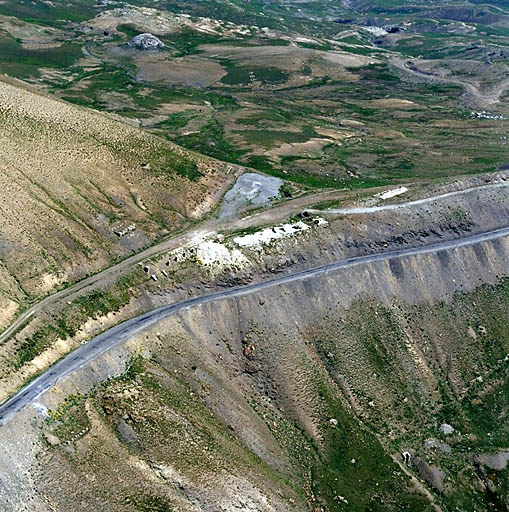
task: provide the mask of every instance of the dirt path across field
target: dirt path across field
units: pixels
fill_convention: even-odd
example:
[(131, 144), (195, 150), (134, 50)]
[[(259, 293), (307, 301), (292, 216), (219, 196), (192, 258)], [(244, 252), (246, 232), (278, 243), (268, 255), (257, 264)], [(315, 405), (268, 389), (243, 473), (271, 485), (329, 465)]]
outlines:
[(432, 83), (440, 83), (458, 85), (464, 88), (473, 100), (479, 105), (487, 107), (499, 102), (502, 95), (509, 86), (509, 77), (503, 80), (494, 86), (482, 89), (477, 85), (459, 79), (443, 77), (437, 74), (423, 72), (413, 67), (409, 67), (408, 60), (404, 60), (399, 58), (395, 58), (390, 61), (396, 68), (404, 72), (418, 77)]
[(451, 197), (479, 190), (509, 187), (509, 182), (500, 182), (491, 184), (483, 185), (476, 187), (450, 192), (421, 199), (407, 202), (365, 207), (358, 207), (331, 209), (322, 210), (314, 209), (307, 209), (308, 213), (325, 215), (328, 214), (346, 215), (359, 214), (367, 214), (382, 211), (393, 210), (418, 206), (425, 204), (429, 204)]
[(71, 286), (65, 289), (48, 296), (22, 313), (0, 336), (0, 343), (4, 342), (14, 333), (21, 328), (35, 315), (54, 304), (78, 292), (91, 291), (95, 285), (113, 277), (118, 278), (121, 274), (134, 265), (150, 257), (188, 245), (196, 243), (208, 237), (212, 237), (221, 231), (228, 231), (272, 224), (284, 220), (304, 210), (319, 214), (358, 214), (373, 213), (378, 211), (405, 208), (430, 203), (453, 196), (464, 194), (477, 190), (504, 187), (509, 187), (509, 182), (500, 182), (451, 192), (409, 202), (369, 207), (359, 207), (338, 209), (318, 210), (309, 207), (325, 200), (333, 200), (343, 196), (346, 191), (327, 191), (309, 196), (303, 196), (287, 202), (273, 208), (247, 215), (241, 218), (235, 218), (224, 220), (211, 219), (206, 220), (184, 233), (159, 243)]

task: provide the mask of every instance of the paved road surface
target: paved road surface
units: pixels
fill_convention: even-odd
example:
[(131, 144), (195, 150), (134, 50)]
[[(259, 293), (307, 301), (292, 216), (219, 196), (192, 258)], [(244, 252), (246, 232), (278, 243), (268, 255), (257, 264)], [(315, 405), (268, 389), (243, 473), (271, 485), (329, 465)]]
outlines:
[(338, 195), (338, 191), (329, 191), (309, 196), (303, 196), (273, 208), (269, 211), (262, 212), (237, 219), (228, 219), (227, 221), (209, 220), (204, 221), (194, 228), (182, 234), (156, 244), (104, 270), (90, 276), (58, 292), (52, 294), (44, 298), (19, 315), (17, 319), (6, 329), (0, 335), (0, 344), (4, 342), (33, 316), (48, 306), (87, 288), (91, 289), (97, 283), (114, 274), (119, 274), (127, 268), (158, 254), (194, 243), (208, 236), (214, 235), (220, 230), (227, 230), (244, 229), (266, 223), (276, 222), (283, 220), (296, 213), (301, 211), (310, 204), (333, 198)]
[[(190, 244), (204, 237), (213, 235), (219, 230), (226, 230), (243, 229), (268, 223), (274, 223), (286, 219), (293, 214), (303, 210), (311, 203), (315, 203), (327, 199), (333, 199), (337, 192), (325, 192), (311, 196), (301, 197), (274, 208), (237, 219), (231, 219), (225, 222), (214, 220), (205, 221), (197, 227), (185, 233), (159, 243), (73, 285), (65, 289), (46, 297), (20, 314), (18, 318), (5, 330), (0, 335), (0, 344), (4, 342), (33, 316), (46, 307), (55, 302), (86, 288), (90, 288), (107, 277), (120, 272), (133, 265), (157, 254)], [(332, 214), (356, 214), (403, 208), (437, 201), (451, 196), (465, 194), (477, 190), (504, 187), (509, 187), (509, 182), (500, 182), (452, 192), (414, 201), (371, 207), (350, 208), (324, 211), (308, 209), (311, 213)]]
[(250, 293), (297, 280), (310, 279), (320, 275), (353, 265), (451, 249), (474, 244), (493, 239), (509, 236), (509, 227), (496, 230), (460, 239), (444, 242), (422, 247), (405, 249), (351, 258), (284, 276), (260, 283), (200, 296), (162, 307), (127, 321), (103, 333), (69, 354), (31, 382), (3, 404), (0, 408), (0, 425), (4, 424), (18, 412), (33, 402), (42, 394), (56, 384), (58, 380), (68, 375), (78, 368), (93, 360), (114, 346), (123, 342), (145, 328), (153, 325), (162, 319), (179, 311), (194, 305), (203, 304), (217, 300), (242, 296)]

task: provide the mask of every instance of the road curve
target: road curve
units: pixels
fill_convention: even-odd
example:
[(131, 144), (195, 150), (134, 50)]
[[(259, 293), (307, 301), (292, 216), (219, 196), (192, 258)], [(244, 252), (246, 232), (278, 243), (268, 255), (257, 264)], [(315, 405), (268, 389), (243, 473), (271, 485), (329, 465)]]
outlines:
[(31, 317), (54, 302), (65, 298), (86, 288), (92, 287), (107, 277), (121, 272), (130, 266), (134, 265), (158, 254), (191, 244), (198, 240), (215, 234), (220, 230), (226, 230), (243, 229), (247, 227), (257, 226), (261, 223), (282, 220), (303, 209), (311, 203), (318, 202), (337, 194), (337, 191), (329, 191), (309, 196), (300, 197), (270, 209), (270, 218), (267, 218), (267, 212), (258, 213), (237, 219), (233, 218), (222, 222), (214, 219), (204, 221), (194, 228), (184, 233), (158, 243), (128, 257), (120, 262), (81, 280), (66, 288), (47, 296), (20, 314), (12, 324), (0, 333), (0, 344), (4, 343), (7, 339), (26, 324)]
[(389, 204), (385, 205), (366, 207), (356, 207), (320, 210), (314, 209), (306, 209), (307, 212), (315, 214), (338, 214), (347, 215), (354, 214), (375, 213), (375, 212), (405, 208), (427, 204), (443, 199), (479, 190), (505, 187), (509, 187), (509, 182), (501, 182), (499, 183), (489, 184), (445, 193), (440, 195), (430, 197), (406, 202)]
[(166, 241), (162, 242), (129, 257), (117, 264), (107, 268), (82, 280), (67, 288), (61, 290), (44, 298), (21, 314), (11, 325), (0, 334), (0, 343), (6, 341), (13, 333), (24, 325), (32, 316), (51, 303), (57, 300), (62, 299), (83, 289), (94, 285), (106, 277), (152, 256), (158, 253), (176, 248), (190, 242), (195, 237), (204, 236), (208, 235), (206, 223), (199, 228), (178, 236)]
[(181, 247), (199, 238), (216, 233), (219, 229), (224, 230), (243, 229), (259, 225), (264, 222), (275, 222), (288, 217), (293, 213), (304, 210), (319, 214), (350, 214), (371, 213), (383, 210), (391, 210), (430, 203), (452, 196), (464, 194), (478, 190), (505, 187), (509, 187), (509, 182), (496, 182), (490, 184), (459, 190), (409, 202), (370, 207), (347, 208), (342, 209), (317, 210), (306, 208), (305, 201), (318, 202), (334, 195), (328, 192), (309, 197), (299, 198), (269, 210), (221, 223), (215, 220), (205, 221), (195, 228), (185, 233), (159, 243), (131, 256), (117, 264), (84, 279), (67, 288), (46, 297), (20, 314), (14, 322), (0, 334), (0, 344), (5, 342), (12, 334), (22, 327), (35, 314), (45, 307), (58, 300), (69, 296), (79, 291), (92, 286), (110, 275), (121, 272), (128, 267), (160, 253)]
[(480, 104), (485, 106), (494, 104), (499, 102), (502, 95), (509, 86), (509, 77), (491, 87), (484, 90), (478, 85), (458, 79), (438, 75), (433, 73), (429, 74), (418, 69), (407, 66), (408, 59), (394, 58), (391, 62), (395, 67), (404, 72), (411, 74), (431, 83), (440, 83), (457, 85), (462, 87), (474, 99)]
[(416, 248), (411, 248), (350, 258), (302, 271), (289, 275), (281, 276), (268, 281), (195, 297), (176, 303), (164, 306), (131, 319), (112, 328), (99, 335), (69, 354), (36, 378), (0, 406), (0, 426), (5, 424), (18, 412), (32, 403), (42, 394), (56, 384), (58, 380), (64, 377), (98, 357), (113, 347), (125, 341), (142, 330), (157, 323), (161, 320), (186, 308), (226, 298), (234, 298), (267, 288), (276, 286), (298, 280), (309, 279), (338, 269), (360, 264), (446, 250), (475, 244), (490, 240), (509, 236), (509, 226), (500, 229), (455, 240), (438, 243)]

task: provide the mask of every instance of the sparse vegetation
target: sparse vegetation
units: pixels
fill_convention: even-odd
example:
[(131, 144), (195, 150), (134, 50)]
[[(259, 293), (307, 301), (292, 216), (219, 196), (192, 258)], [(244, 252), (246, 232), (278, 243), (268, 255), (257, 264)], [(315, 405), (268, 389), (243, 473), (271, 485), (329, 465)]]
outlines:
[[(242, 165), (282, 178), (278, 214), (290, 208), (291, 222), (302, 220), (303, 196), (315, 189), (339, 189), (313, 208), (326, 209), (366, 199), (366, 204), (384, 204), (369, 188), (405, 184), (413, 200), (430, 184), (461, 175), (465, 187), (473, 175), (507, 167), (509, 2), (415, 0), (410, 6), (394, 0), (331, 2), (215, 0), (131, 0), (127, 6), (89, 0), (34, 2), (0, 0), (0, 68), (10, 76), (28, 81), (34, 89), (6, 77), (0, 81), (0, 179), (4, 193), (0, 241), (0, 320), (6, 324), (23, 308), (121, 260), (147, 247), (150, 257), (120, 280), (108, 269), (105, 280), (68, 291), (21, 326), (1, 348), (0, 378), (10, 391), (96, 332), (139, 312), (206, 293), (330, 261), (436, 241), (484, 228), (470, 205), (457, 198), (440, 209), (431, 201), (413, 217), (380, 209), (380, 224), (371, 224), (367, 215), (303, 219), (310, 228), (305, 234), (262, 249), (242, 249), (248, 265), (216, 275), (196, 265), (198, 252), (162, 259), (150, 245), (178, 233), (190, 240), (223, 228), (214, 208)], [(29, 409), (30, 421), (0, 436), (0, 444), (15, 441), (2, 455), (1, 509), (6, 488), (10, 506), (23, 490), (22, 502), (62, 511), (165, 512), (196, 509), (395, 512), (507, 510), (509, 503), (509, 466), (485, 460), (509, 447), (509, 279), (503, 276), (505, 245), (488, 242), (459, 250), (351, 265), (340, 277), (328, 267), (324, 278), (296, 280), (201, 307), (197, 315), (193, 305), (129, 339), (133, 353), (119, 376), (126, 353), (118, 346), (50, 391)], [(508, 208), (490, 188), (490, 201), (479, 202), (499, 227)], [(126, 41), (146, 31), (156, 34), (165, 44), (156, 50), (133, 48)], [(260, 225), (223, 233), (226, 252), (240, 251), (231, 238), (260, 231)], [(90, 377), (97, 385), (69, 396), (52, 411), (45, 408)], [(182, 231), (205, 217), (208, 221), (190, 233)], [(16, 481), (10, 496), (11, 469)]]
[(31, 336), (20, 343), (16, 351), (17, 357), (13, 364), (15, 368), (19, 368), (32, 360), (54, 344), (58, 338), (63, 339), (75, 336), (78, 330), (87, 319), (108, 314), (114, 311), (118, 311), (129, 302), (130, 298), (129, 290), (143, 278), (141, 272), (123, 277), (113, 286), (106, 290), (96, 290), (77, 298), (60, 313), (53, 323), (44, 326), (35, 331)]

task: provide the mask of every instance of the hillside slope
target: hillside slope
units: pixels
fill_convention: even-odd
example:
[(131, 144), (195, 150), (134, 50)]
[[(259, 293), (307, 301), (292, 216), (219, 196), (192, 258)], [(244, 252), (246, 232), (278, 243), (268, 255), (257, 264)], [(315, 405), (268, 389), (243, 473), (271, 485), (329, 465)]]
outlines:
[(138, 130), (112, 117), (71, 105), (33, 91), (21, 83), (2, 79), (0, 86), (0, 186), (2, 192), (0, 242), (0, 326), (6, 323), (20, 305), (52, 291), (58, 286), (77, 279), (137, 250), (164, 234), (179, 229), (190, 219), (198, 218), (214, 206), (234, 176), (233, 169), (211, 159), (193, 154), (157, 137)]
[(69, 376), (4, 427), (0, 438), (4, 456), (0, 464), (5, 486), (0, 495), (7, 510), (90, 510), (90, 506), (103, 510), (256, 511), (417, 510), (506, 510), (508, 501), (506, 454), (508, 443), (507, 357), (509, 338), (507, 327), (508, 237), (470, 246), (358, 265), (251, 293), (189, 308), (163, 320)]

